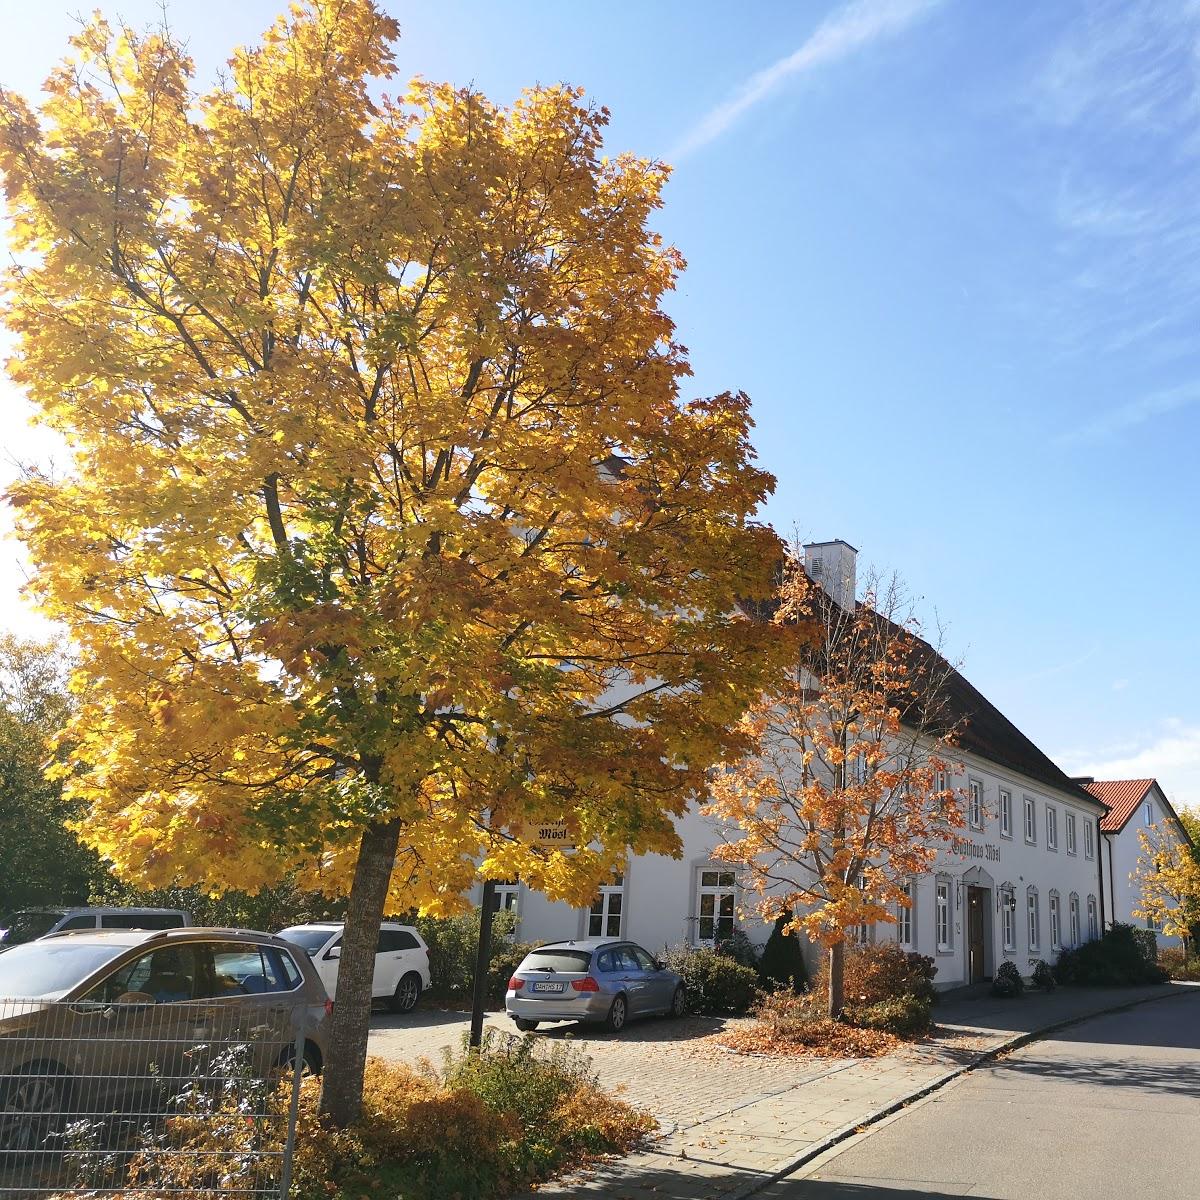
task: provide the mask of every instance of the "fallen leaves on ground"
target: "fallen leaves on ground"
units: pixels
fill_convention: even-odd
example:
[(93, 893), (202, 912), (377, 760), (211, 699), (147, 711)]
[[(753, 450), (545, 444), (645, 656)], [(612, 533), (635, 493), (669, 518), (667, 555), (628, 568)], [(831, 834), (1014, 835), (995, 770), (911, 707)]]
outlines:
[(785, 1038), (764, 1024), (756, 1024), (720, 1035), (717, 1040), (720, 1045), (743, 1054), (804, 1057), (872, 1058), (889, 1054), (902, 1044), (900, 1038), (882, 1031), (856, 1028), (831, 1020), (811, 1021), (800, 1028), (791, 1030)]

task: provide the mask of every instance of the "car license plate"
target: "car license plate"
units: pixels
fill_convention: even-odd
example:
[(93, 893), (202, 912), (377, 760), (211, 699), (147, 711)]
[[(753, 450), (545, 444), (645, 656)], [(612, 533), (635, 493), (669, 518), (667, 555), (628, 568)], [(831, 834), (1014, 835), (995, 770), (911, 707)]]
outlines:
[(531, 986), (532, 992), (547, 993), (556, 993), (561, 994), (565, 988), (565, 984), (561, 982), (534, 982)]

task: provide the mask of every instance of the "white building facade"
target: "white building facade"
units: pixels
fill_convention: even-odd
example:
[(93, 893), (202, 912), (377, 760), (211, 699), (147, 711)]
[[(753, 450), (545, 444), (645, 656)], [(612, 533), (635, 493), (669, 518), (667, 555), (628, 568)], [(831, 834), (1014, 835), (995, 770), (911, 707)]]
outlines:
[[(1152, 826), (1175, 836), (1182, 844), (1191, 842), (1161, 786), (1152, 778), (1141, 779), (1101, 781), (1089, 779), (1082, 781), (1087, 789), (1105, 804), (1109, 810), (1101, 824), (1106, 913), (1109, 923), (1116, 921), (1151, 929), (1154, 925), (1147, 919), (1134, 915), (1141, 902), (1141, 889), (1134, 877), (1141, 851), (1140, 834)], [(1182, 939), (1167, 936), (1156, 929), (1159, 946), (1179, 947)]]
[[(860, 932), (868, 940), (893, 940), (936, 961), (938, 988), (946, 989), (990, 978), (999, 962), (1011, 959), (1026, 976), (1040, 958), (1052, 962), (1059, 951), (1097, 936), (1106, 922), (1101, 878), (1100, 821), (1106, 810), (1102, 801), (1064, 773), (957, 672), (950, 684), (951, 701), (965, 725), (948, 783), (960, 794), (967, 823), (949, 848), (940, 851), (933, 871), (911, 882), (912, 907), (897, 906), (896, 923), (881, 922)], [(542, 941), (598, 936), (630, 938), (655, 953), (671, 946), (712, 944), (742, 929), (755, 943), (764, 944), (771, 927), (760, 920), (739, 915), (747, 903), (735, 868), (712, 857), (722, 840), (716, 823), (693, 808), (677, 823), (683, 854), (677, 859), (657, 855), (631, 856), (620, 879), (603, 888), (590, 908), (576, 909), (514, 884), (506, 885), (506, 904), (518, 913), (520, 939)], [(854, 600), (854, 549), (842, 541), (806, 545), (806, 569), (844, 606)]]

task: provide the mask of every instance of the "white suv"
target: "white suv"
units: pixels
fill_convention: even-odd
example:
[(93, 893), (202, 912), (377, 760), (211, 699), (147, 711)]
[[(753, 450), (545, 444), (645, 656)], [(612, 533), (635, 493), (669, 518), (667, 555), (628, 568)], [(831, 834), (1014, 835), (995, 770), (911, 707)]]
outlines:
[[(415, 928), (391, 922), (382, 922), (376, 956), (371, 998), (384, 1000), (393, 1012), (408, 1012), (415, 1006), (420, 995), (431, 984), (427, 945)], [(344, 925), (339, 922), (316, 922), (283, 929), (278, 936), (298, 946), (309, 955), (330, 996), (335, 998)]]

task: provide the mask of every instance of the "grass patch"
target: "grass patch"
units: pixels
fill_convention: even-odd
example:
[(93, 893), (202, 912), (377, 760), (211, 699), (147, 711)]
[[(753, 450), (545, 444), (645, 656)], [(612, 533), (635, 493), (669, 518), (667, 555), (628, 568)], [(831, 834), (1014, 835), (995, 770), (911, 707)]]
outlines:
[[(587, 1056), (571, 1047), (486, 1030), (482, 1052), (447, 1053), (439, 1070), (427, 1064), (416, 1070), (374, 1058), (367, 1061), (361, 1118), (347, 1130), (334, 1128), (319, 1115), (320, 1083), (316, 1079), (303, 1082), (290, 1200), (497, 1200), (602, 1157), (630, 1152), (657, 1125), (653, 1117), (602, 1091)], [(236, 1188), (264, 1185), (257, 1172), (270, 1154), (281, 1150), (283, 1122), (250, 1119), (245, 1084), (207, 1092), (199, 1107), (169, 1120), (170, 1138), (122, 1156), (118, 1179), (113, 1177), (111, 1157), (102, 1183), (115, 1200), (149, 1200), (170, 1191), (215, 1196)], [(268, 1100), (276, 1113), (287, 1111), (287, 1090), (281, 1086)], [(168, 1142), (177, 1152), (163, 1155), (160, 1147)]]
[(349, 1200), (366, 1195), (385, 1195), (396, 1200), (493, 1200), (604, 1155), (627, 1153), (656, 1126), (653, 1117), (601, 1091), (588, 1058), (570, 1046), (486, 1030), (480, 1053), (447, 1054), (439, 1072), (429, 1068), (418, 1071), (372, 1059), (368, 1064), (362, 1120), (348, 1131), (329, 1130), (316, 1115), (316, 1088), (307, 1096), (296, 1167), (295, 1200)]

